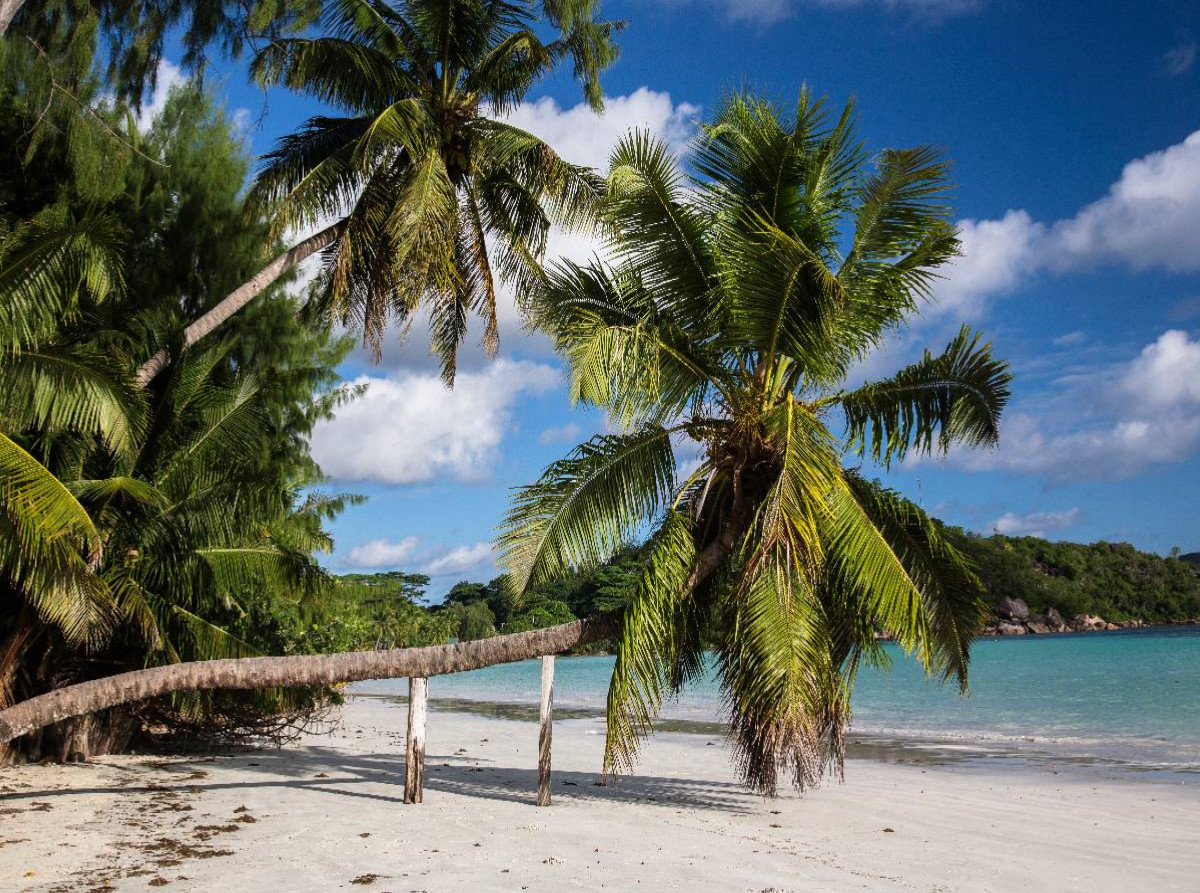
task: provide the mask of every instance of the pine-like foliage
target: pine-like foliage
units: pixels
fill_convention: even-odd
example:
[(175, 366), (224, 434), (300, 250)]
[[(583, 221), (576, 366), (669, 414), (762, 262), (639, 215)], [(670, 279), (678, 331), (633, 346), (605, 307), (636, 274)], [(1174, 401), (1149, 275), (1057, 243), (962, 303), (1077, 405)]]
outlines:
[[(949, 186), (946, 163), (928, 146), (868, 155), (856, 134), (853, 108), (831, 117), (824, 103), (803, 92), (792, 110), (746, 95), (732, 95), (694, 141), (688, 174), (659, 140), (634, 132), (614, 150), (603, 209), (611, 262), (562, 263), (529, 298), (530, 314), (569, 360), (574, 398), (607, 411), (629, 432), (594, 438), (517, 494), (500, 539), (517, 590), (574, 568), (595, 567), (647, 524), (653, 525), (642, 576), (626, 609), (609, 696), (606, 771), (629, 769), (663, 699), (703, 669), (705, 649), (714, 651), (740, 769), (752, 787), (773, 795), (782, 772), (801, 789), (840, 769), (854, 675), (862, 661), (883, 662), (876, 634), (892, 635), (933, 674), (966, 685), (970, 641), (983, 619), (978, 583), (968, 561), (917, 506), (848, 466), (858, 459), (879, 462), (995, 442), (1011, 376), (980, 338), (965, 328), (938, 357), (929, 354), (886, 380), (846, 389), (848, 373), (928, 299), (937, 269), (959, 253), (945, 196)], [(700, 466), (683, 481), (677, 479), (672, 441), (691, 441)]]
[[(539, 280), (550, 225), (576, 226), (588, 223), (602, 184), (590, 170), (565, 162), (543, 141), (503, 120), (537, 82), (569, 58), (593, 108), (602, 107), (598, 75), (617, 58), (613, 40), (620, 24), (598, 20), (592, 0), (485, 2), (479, 0), (332, 0), (325, 5), (321, 37), (272, 40), (253, 58), (252, 73), (263, 85), (285, 85), (334, 107), (340, 114), (315, 116), (268, 154), (255, 182), (254, 198), (273, 212), (280, 229), (313, 230), (341, 221), (336, 241), (326, 252), (324, 273), (312, 310), (360, 330), (365, 343), (377, 351), (389, 324), (406, 331), (419, 306), (429, 310), (433, 344), (447, 382), (453, 384), (457, 352), (473, 316), (484, 320), (483, 346), (491, 354), (498, 347), (497, 290), (504, 284), (526, 291)], [(545, 22), (558, 36), (544, 41)]]

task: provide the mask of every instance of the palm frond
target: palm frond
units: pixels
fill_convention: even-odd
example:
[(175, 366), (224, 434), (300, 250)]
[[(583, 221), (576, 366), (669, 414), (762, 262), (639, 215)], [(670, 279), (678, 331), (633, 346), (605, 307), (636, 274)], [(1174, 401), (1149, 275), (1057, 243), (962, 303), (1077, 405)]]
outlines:
[(902, 460), (911, 451), (926, 454), (948, 450), (953, 442), (972, 447), (994, 446), (998, 442), (1000, 414), (1009, 397), (1011, 376), (1007, 364), (993, 358), (990, 343), (981, 343), (981, 336), (964, 326), (939, 357), (926, 351), (922, 359), (883, 381), (866, 384), (856, 390), (827, 398), (845, 411), (849, 449), (886, 465), (894, 459)]
[(680, 625), (682, 604), (691, 596), (685, 587), (696, 558), (696, 549), (689, 518), (671, 510), (652, 539), (637, 585), (626, 606), (607, 698), (607, 731), (603, 772), (609, 774), (633, 770), (640, 741), (651, 733), (653, 724), (664, 697), (680, 674), (680, 663), (698, 660), (697, 648), (687, 649), (688, 639)]
[(144, 397), (127, 371), (102, 352), (79, 347), (43, 347), (0, 358), (0, 371), (4, 376), (5, 386), (0, 395), (0, 416), (13, 431), (33, 429), (51, 434), (67, 431), (84, 432), (95, 436), (120, 458), (129, 455), (142, 432), (145, 422)]
[(517, 591), (564, 574), (568, 569), (594, 567), (609, 558), (640, 524), (649, 521), (671, 498), (675, 482), (675, 461), (671, 443), (671, 430), (654, 425), (626, 435), (600, 435), (577, 447), (570, 456), (550, 465), (537, 483), (517, 490), (503, 524), (498, 542), (504, 564)]
[(830, 772), (840, 772), (844, 751), (844, 731), (849, 709), (849, 691), (833, 659), (828, 623), (820, 601), (808, 580), (780, 550), (769, 550), (766, 560), (757, 563), (752, 575), (745, 575), (724, 605), (718, 629), (718, 665), (738, 768), (749, 786), (771, 797), (776, 793), (780, 767), (790, 772), (792, 782), (800, 791), (819, 783)]

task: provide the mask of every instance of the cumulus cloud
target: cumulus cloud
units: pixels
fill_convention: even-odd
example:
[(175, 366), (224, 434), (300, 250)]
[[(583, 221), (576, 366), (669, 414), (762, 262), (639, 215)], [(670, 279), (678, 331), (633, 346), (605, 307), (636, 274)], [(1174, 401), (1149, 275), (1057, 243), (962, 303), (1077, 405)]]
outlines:
[(1144, 409), (1200, 408), (1200, 340), (1193, 341), (1185, 331), (1169, 330), (1143, 349), (1138, 357), (1131, 362), (1121, 381), (1121, 390), (1124, 398), (1132, 405), (1140, 405)]
[(473, 544), (457, 546), (425, 562), (421, 571), (432, 576), (459, 574), (478, 569), (483, 565), (493, 560), (493, 545), (489, 542), (478, 542)]
[(1184, 461), (1200, 450), (1200, 342), (1181, 330), (1169, 330), (1147, 346), (1134, 359), (1061, 380), (1059, 393), (1050, 395), (1043, 401), (1046, 412), (1020, 411), (1007, 415), (1002, 423), (1000, 448), (990, 452), (959, 451), (947, 461), (970, 470), (1001, 470), (1043, 476), (1057, 482), (1091, 479), (1117, 479), (1131, 476), (1154, 466)]
[(958, 224), (963, 255), (941, 270), (944, 280), (937, 285), (937, 311), (958, 318), (976, 318), (981, 315), (990, 297), (1013, 290), (1026, 274), (1037, 243), (1043, 237), (1045, 228), (1023, 210), (1010, 210), (999, 220), (962, 220)]
[(695, 128), (695, 120), (701, 108), (688, 102), (675, 103), (667, 92), (654, 91), (644, 86), (625, 96), (606, 97), (604, 114), (595, 113), (585, 102), (565, 109), (549, 96), (523, 103), (508, 116), (508, 122), (541, 138), (563, 157), (574, 163), (587, 165), (602, 170), (607, 169), (609, 154), (620, 138), (633, 129), (646, 130), (663, 138), (676, 152), (683, 151)]
[(312, 434), (312, 452), (325, 473), (343, 481), (375, 481), (387, 484), (404, 484), (447, 478), (463, 481), (480, 481), (488, 477), (517, 402), (524, 396), (545, 393), (561, 384), (561, 372), (550, 365), (528, 361), (499, 360), (480, 372), (460, 372), (453, 390), (448, 390), (436, 375), (403, 371), (387, 377), (360, 376), (353, 384), (368, 384), (366, 395), (340, 408), (333, 420), (319, 423)]
[(168, 100), (171, 89), (187, 80), (180, 68), (169, 60), (163, 59), (158, 64), (154, 89), (150, 97), (143, 101), (136, 120), (138, 130), (144, 133), (149, 130), (154, 120), (164, 109)]
[(1074, 216), (1048, 224), (1036, 221), (1025, 210), (1010, 210), (999, 220), (965, 220), (959, 223), (964, 256), (945, 269), (945, 279), (936, 289), (938, 304), (932, 314), (971, 318), (982, 315), (990, 299), (1011, 291), (1034, 274), (1068, 272), (1116, 264), (1138, 272), (1155, 268), (1177, 273), (1200, 272), (1200, 251), (1196, 250), (1200, 221), (1200, 130), (1180, 143), (1130, 162), (1105, 196), (1079, 210)]
[(396, 566), (410, 559), (418, 546), (418, 539), (413, 535), (397, 541), (392, 541), (386, 538), (375, 539), (351, 549), (342, 563), (350, 567), (369, 569)]
[(1048, 533), (1065, 529), (1075, 525), (1081, 518), (1082, 512), (1076, 507), (1068, 510), (1060, 511), (1037, 512), (1021, 515), (1011, 512), (1005, 513), (991, 523), (992, 529), (999, 533), (1012, 536), (1024, 535), (1044, 538)]
[(386, 538), (375, 539), (352, 548), (339, 563), (342, 567), (366, 570), (394, 569), (406, 566), (435, 577), (473, 572), (489, 572), (486, 568), (493, 563), (493, 546), (488, 541), (450, 547), (423, 547), (419, 537), (409, 536), (396, 541)]
[(1094, 264), (1118, 261), (1137, 271), (1160, 267), (1172, 272), (1200, 272), (1200, 253), (1197, 249), (1197, 235), (1200, 231), (1200, 130), (1178, 144), (1128, 163), (1107, 196), (1082, 209), (1074, 218), (1056, 223), (1047, 236), (1042, 261), (1051, 268), (1072, 269)]

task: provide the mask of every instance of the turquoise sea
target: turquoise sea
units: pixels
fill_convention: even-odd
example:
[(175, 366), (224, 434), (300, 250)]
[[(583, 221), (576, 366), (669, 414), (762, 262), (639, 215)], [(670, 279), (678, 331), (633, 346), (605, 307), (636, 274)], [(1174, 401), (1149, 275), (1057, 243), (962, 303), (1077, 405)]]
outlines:
[[(977, 641), (972, 651), (970, 696), (961, 697), (955, 686), (926, 681), (919, 667), (894, 645), (887, 646), (893, 659), (891, 671), (862, 670), (854, 695), (852, 733), (865, 739), (923, 742), (947, 749), (1035, 754), (1053, 759), (1091, 760), (1143, 769), (1200, 772), (1200, 626), (1180, 626), (1086, 634), (1012, 637)], [(540, 665), (532, 661), (431, 679), (430, 696), (434, 702), (485, 705), (537, 705)], [(601, 716), (612, 665), (612, 657), (559, 658), (556, 667), (555, 703), (569, 716)], [(712, 724), (720, 720), (722, 703), (711, 675), (665, 707), (663, 717), (672, 728), (712, 731)], [(404, 695), (407, 684), (402, 680), (379, 680), (354, 686), (362, 694)]]

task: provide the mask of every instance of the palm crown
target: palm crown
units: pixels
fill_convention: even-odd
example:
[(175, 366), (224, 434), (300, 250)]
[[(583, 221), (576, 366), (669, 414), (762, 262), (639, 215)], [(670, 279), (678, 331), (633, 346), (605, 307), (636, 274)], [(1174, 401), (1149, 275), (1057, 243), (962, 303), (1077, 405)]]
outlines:
[[(275, 209), (280, 226), (304, 228), (339, 219), (340, 231), (330, 249), (316, 307), (344, 323), (357, 325), (376, 352), (389, 322), (406, 325), (420, 304), (429, 306), (434, 349), (442, 361), (444, 378), (453, 383), (457, 351), (473, 314), (485, 319), (484, 346), (490, 354), (497, 346), (496, 291), (501, 281), (526, 289), (537, 279), (551, 224), (572, 226), (587, 222), (601, 183), (588, 169), (563, 162), (543, 141), (501, 120), (538, 80), (569, 57), (592, 107), (602, 108), (598, 74), (616, 60), (615, 34), (621, 24), (597, 20), (595, 0), (489, 0), (337, 0), (325, 6), (325, 36), (274, 40), (254, 57), (253, 72), (264, 84), (285, 84), (338, 107), (345, 115), (314, 117), (270, 153), (254, 187), (259, 201)], [(559, 36), (547, 42), (534, 30), (539, 21), (548, 23)]]
[[(569, 362), (573, 399), (606, 409), (622, 433), (594, 437), (516, 494), (500, 540), (517, 589), (605, 559), (625, 540), (653, 524), (646, 565), (625, 612), (609, 695), (606, 771), (629, 768), (663, 698), (703, 670), (705, 649), (713, 648), (742, 772), (754, 787), (773, 794), (782, 768), (801, 789), (840, 765), (852, 680), (861, 662), (887, 662), (875, 633), (888, 632), (932, 672), (966, 686), (969, 642), (982, 618), (977, 581), (968, 563), (917, 505), (861, 475), (854, 462), (888, 462), (963, 444), (994, 445), (1009, 382), (1007, 368), (965, 327), (939, 357), (928, 354), (886, 381), (846, 388), (850, 369), (928, 298), (936, 269), (957, 254), (958, 244), (945, 201), (948, 168), (932, 148), (887, 150), (872, 162), (855, 133), (853, 107), (833, 118), (821, 102), (802, 92), (793, 114), (752, 96), (732, 95), (692, 144), (692, 175), (685, 175), (663, 144), (643, 134), (630, 134), (613, 152), (604, 209), (610, 263), (560, 264), (528, 299), (533, 322), (550, 333)], [(696, 470), (679, 480), (674, 443), (691, 440), (702, 455)]]

